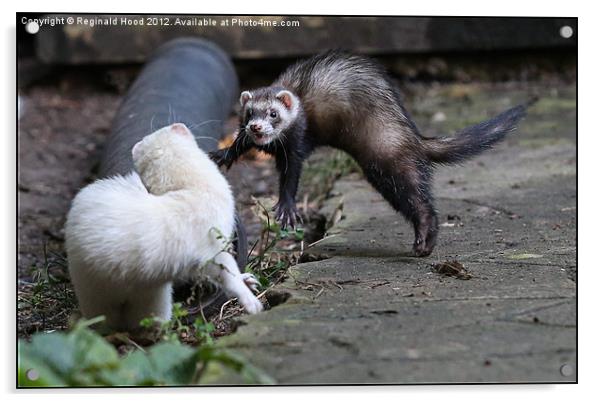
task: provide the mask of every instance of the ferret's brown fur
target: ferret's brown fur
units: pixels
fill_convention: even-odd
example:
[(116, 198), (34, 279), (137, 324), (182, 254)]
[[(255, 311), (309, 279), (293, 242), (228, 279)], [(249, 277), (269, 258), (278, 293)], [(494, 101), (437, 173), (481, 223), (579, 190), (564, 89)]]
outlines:
[(241, 94), (241, 126), (239, 135), (233, 145), (212, 155), (217, 164), (230, 166), (241, 154), (254, 147), (274, 155), (280, 175), (280, 198), (276, 206), (277, 217), (284, 225), (296, 225), (297, 217), (295, 198), (303, 162), (317, 146), (327, 145), (346, 151), (358, 162), (368, 180), (392, 206), (412, 223), (415, 231), (414, 252), (417, 256), (428, 256), (435, 246), (438, 229), (438, 222), (430, 187), (433, 168), (436, 164), (458, 163), (489, 148), (514, 129), (525, 113), (526, 105), (517, 106), (491, 119), (460, 131), (456, 136), (447, 138), (424, 138), (401, 103), (401, 96), (382, 66), (364, 57), (334, 51), (324, 53), (292, 65), (269, 87), (246, 91)]

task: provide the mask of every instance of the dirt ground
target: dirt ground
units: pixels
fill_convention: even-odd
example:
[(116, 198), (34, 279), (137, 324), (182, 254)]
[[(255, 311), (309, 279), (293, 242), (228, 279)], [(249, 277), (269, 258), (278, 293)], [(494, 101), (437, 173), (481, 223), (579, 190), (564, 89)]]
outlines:
[[(46, 86), (35, 87), (21, 94), (18, 148), (18, 272), (19, 284), (18, 300), (19, 334), (23, 335), (42, 330), (65, 329), (70, 313), (67, 308), (73, 307), (73, 293), (65, 278), (66, 272), (62, 256), (63, 226), (66, 212), (76, 191), (92, 178), (95, 163), (98, 159), (102, 144), (110, 130), (110, 123), (120, 98), (114, 94), (96, 91), (95, 96), (89, 96), (90, 88), (83, 88), (66, 80)], [(43, 280), (47, 269), (54, 281), (53, 292), (48, 292), (50, 284)]]

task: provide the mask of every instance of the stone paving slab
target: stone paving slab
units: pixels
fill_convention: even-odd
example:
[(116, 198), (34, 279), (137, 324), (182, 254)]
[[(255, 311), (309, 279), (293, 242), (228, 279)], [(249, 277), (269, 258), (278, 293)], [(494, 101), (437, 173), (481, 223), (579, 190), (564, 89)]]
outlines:
[[(556, 130), (551, 139), (533, 144), (532, 140), (542, 138), (541, 114), (535, 113), (505, 145), (459, 167), (441, 169), (436, 176), (435, 188), (441, 220), (440, 241), (432, 256), (418, 259), (410, 255), (413, 234), (409, 225), (358, 175), (339, 179), (322, 211), (329, 218), (340, 216), (323, 241), (306, 251), (319, 260), (294, 266), (287, 280), (273, 289), (272, 294), (286, 295), (288, 299), (265, 313), (246, 318), (235, 334), (221, 339), (218, 343), (238, 351), (282, 384), (420, 383), (493, 382), (576, 382), (576, 193), (574, 129)], [(473, 276), (468, 281), (440, 275), (432, 270), (436, 262), (458, 259)], [(241, 380), (224, 375), (215, 379), (216, 383), (237, 383)], [(563, 113), (545, 118), (563, 125)], [(569, 365), (571, 370), (561, 372), (562, 365)]]

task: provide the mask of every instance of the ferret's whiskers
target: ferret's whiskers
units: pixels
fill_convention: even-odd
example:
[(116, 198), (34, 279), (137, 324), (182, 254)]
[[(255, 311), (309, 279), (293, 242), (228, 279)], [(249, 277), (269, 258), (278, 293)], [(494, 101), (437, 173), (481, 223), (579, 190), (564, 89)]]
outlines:
[(281, 144), (284, 151), (285, 161), (285, 169), (284, 174), (286, 175), (288, 168), (288, 159), (287, 155), (286, 148), (282, 140), (278, 135), (276, 138)]
[(219, 143), (219, 140), (216, 139), (212, 137), (204, 136), (194, 136), (195, 139), (206, 139), (211, 140), (216, 142), (214, 143)]
[(151, 133), (154, 132), (153, 127), (154, 117), (155, 119), (156, 114), (153, 114), (150, 121), (150, 131)]
[[(240, 142), (236, 141), (235, 142), (235, 150), (238, 155), (238, 150), (240, 146)], [(240, 136), (240, 133), (239, 134)], [(237, 138), (238, 140), (238, 137)]]
[(177, 122), (175, 110), (175, 108), (172, 108), (172, 124)]
[(174, 108), (172, 107), (171, 103), (168, 102), (168, 124), (166, 125), (170, 125), (177, 122), (176, 119), (176, 113)]
[(213, 119), (215, 120), (208, 120), (192, 125), (191, 124), (188, 128), (191, 130), (204, 126), (206, 124), (213, 123), (217, 123), (217, 122), (221, 123), (223, 121), (221, 120), (217, 120)]

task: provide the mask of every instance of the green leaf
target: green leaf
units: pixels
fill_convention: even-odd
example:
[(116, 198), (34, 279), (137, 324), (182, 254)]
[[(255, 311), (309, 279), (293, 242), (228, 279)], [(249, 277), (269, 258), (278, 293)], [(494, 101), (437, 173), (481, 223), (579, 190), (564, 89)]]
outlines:
[(115, 373), (111, 373), (112, 377), (112, 383), (120, 385), (153, 385), (156, 381), (155, 371), (148, 357), (147, 353), (138, 350), (129, 354), (124, 358), (122, 359), (120, 367)]
[(156, 374), (155, 380), (160, 383), (167, 385), (189, 384), (195, 373), (196, 362), (194, 349), (178, 343), (161, 343), (152, 347), (149, 353), (149, 360)]
[(144, 328), (148, 329), (152, 328), (155, 322), (155, 319), (152, 317), (148, 317), (143, 319), (140, 321), (140, 326)]
[(74, 358), (78, 365), (86, 369), (98, 369), (110, 366), (115, 366), (119, 364), (119, 358), (115, 348), (103, 338), (91, 330), (86, 328), (79, 328), (72, 332), (69, 337), (73, 344)]
[(20, 341), (18, 348), (19, 353), (18, 372), (18, 385), (22, 387), (44, 387), (51, 386), (60, 387), (69, 385), (64, 379), (62, 375), (40, 357), (35, 354), (26, 342)]
[(212, 347), (205, 346), (198, 349), (198, 354), (201, 360), (205, 362), (219, 362), (225, 367), (240, 375), (246, 383), (253, 384), (261, 384), (270, 385), (275, 384), (275, 380), (265, 372), (251, 365), (240, 355), (228, 350)]
[(37, 334), (32, 337), (31, 342), (19, 341), (18, 386), (29, 387), (99, 386), (154, 385), (182, 385), (203, 382), (203, 375), (210, 375), (208, 367), (223, 367), (239, 374), (246, 382), (257, 383), (271, 383), (271, 379), (262, 372), (249, 365), (244, 359), (223, 349), (218, 349), (208, 340), (212, 340), (210, 333), (215, 330), (215, 325), (198, 320), (195, 328), (207, 337), (203, 347), (193, 348), (179, 343), (176, 333), (175, 341), (157, 343), (146, 351), (137, 350), (120, 359), (112, 344), (86, 326), (99, 322), (96, 320), (80, 322), (71, 332), (65, 333)]
[(71, 372), (77, 364), (75, 357), (75, 352), (71, 339), (59, 333), (51, 333), (49, 334), (37, 334), (32, 337), (30, 344), (23, 343), (20, 349), (27, 355), (36, 357), (36, 360), (43, 362), (54, 371), (61, 375), (65, 375)]
[(267, 288), (270, 284), (270, 282), (268, 278), (263, 275), (257, 275), (257, 278), (260, 283), (260, 284), (262, 287), (263, 288)]

